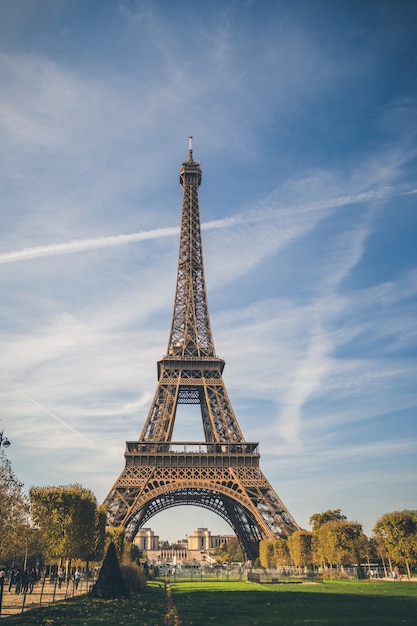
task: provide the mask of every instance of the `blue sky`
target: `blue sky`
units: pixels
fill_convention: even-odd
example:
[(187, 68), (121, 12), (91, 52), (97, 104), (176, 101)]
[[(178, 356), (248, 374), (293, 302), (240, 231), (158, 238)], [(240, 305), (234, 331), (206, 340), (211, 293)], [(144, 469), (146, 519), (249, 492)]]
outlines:
[[(0, 206), (2, 222), (0, 241), (0, 376), (1, 426), (13, 444), (6, 453), (24, 486), (81, 483), (102, 501), (122, 470), (125, 441), (138, 438), (156, 387), (156, 359), (166, 351), (174, 298), (181, 200), (178, 172), (187, 154), (189, 134), (194, 136), (194, 157), (200, 161), (203, 174), (200, 199), (208, 300), (217, 354), (227, 362), (223, 377), (245, 439), (260, 442), (262, 470), (299, 524), (307, 529), (311, 514), (339, 507), (349, 519), (361, 521), (368, 535), (382, 513), (416, 506), (417, 238), (417, 5), (410, 1), (210, 1), (3, 0), (0, 6)], [(230, 532), (223, 521), (203, 509), (180, 508), (161, 513), (148, 523), (163, 539), (176, 540), (205, 525), (215, 532)], [(177, 418), (173, 439), (203, 439), (200, 414), (183, 408)]]

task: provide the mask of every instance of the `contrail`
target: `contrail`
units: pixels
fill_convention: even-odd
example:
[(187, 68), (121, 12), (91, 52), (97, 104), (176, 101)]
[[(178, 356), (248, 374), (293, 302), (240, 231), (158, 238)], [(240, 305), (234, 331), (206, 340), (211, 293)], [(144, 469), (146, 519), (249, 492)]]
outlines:
[(59, 417), (40, 404), (30, 396), (20, 390), (16, 389), (21, 395), (27, 399), (44, 412), (46, 413), (74, 433), (87, 441), (90, 441), (84, 435), (72, 427)]
[[(123, 235), (116, 235), (73, 240), (68, 242), (33, 247), (11, 252), (0, 254), (0, 264), (22, 261), (35, 258), (80, 252), (99, 248), (123, 245), (129, 243), (177, 235), (180, 227), (167, 227)], [(324, 209), (338, 208), (359, 202), (364, 203), (380, 200), (399, 195), (407, 195), (417, 193), (415, 189), (400, 193), (390, 188), (380, 190), (364, 192), (349, 196), (342, 196), (306, 205), (283, 207), (277, 213), (281, 214), (288, 214), (314, 211)], [(237, 224), (263, 220), (271, 217), (271, 211), (254, 209), (243, 214), (203, 223), (202, 230), (209, 230), (227, 228)]]
[(104, 247), (117, 246), (132, 242), (170, 236), (174, 235), (179, 231), (178, 227), (166, 228), (140, 232), (126, 235), (109, 236), (74, 240), (65, 243), (51, 244), (43, 246), (38, 246), (8, 253), (0, 254), (0, 263), (6, 263), (20, 261), (34, 258), (41, 257), (72, 253)]
[[(179, 226), (157, 229), (124, 235), (117, 235), (73, 240), (68, 242), (27, 248), (23, 250), (0, 254), (0, 264), (22, 261), (35, 258), (80, 252), (99, 248), (123, 245), (127, 243), (172, 236), (179, 234)], [(202, 225), (202, 230), (210, 230), (220, 228), (228, 227), (243, 221), (248, 221), (241, 217), (232, 217), (208, 222)]]

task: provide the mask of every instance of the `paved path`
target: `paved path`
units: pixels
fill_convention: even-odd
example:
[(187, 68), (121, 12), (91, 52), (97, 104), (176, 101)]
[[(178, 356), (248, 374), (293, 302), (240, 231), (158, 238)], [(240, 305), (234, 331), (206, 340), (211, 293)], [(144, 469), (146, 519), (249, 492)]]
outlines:
[(87, 593), (88, 588), (86, 583), (82, 582), (76, 590), (72, 580), (68, 584), (64, 583), (60, 590), (56, 583), (42, 580), (35, 584), (34, 588), (32, 593), (25, 593), (16, 594), (14, 588), (9, 593), (8, 581), (4, 584), (1, 612), (1, 618), (21, 613), (27, 610), (40, 607), (51, 603)]

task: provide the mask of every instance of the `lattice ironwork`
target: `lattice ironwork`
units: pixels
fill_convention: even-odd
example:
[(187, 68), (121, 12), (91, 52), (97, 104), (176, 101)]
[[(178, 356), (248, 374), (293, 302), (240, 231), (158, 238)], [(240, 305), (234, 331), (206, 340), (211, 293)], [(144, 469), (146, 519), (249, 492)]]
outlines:
[[(225, 362), (216, 356), (210, 323), (205, 284), (198, 190), (201, 180), (200, 163), (193, 160), (192, 143), (190, 137), (188, 160), (183, 162), (180, 172), (180, 181), (183, 193), (177, 279), (173, 315), (166, 356), (157, 361), (158, 382), (154, 398), (138, 441), (127, 443), (125, 456), (126, 465), (106, 499), (109, 525), (124, 525), (128, 539), (133, 540), (139, 529), (156, 514), (171, 507), (183, 505), (197, 505), (217, 513), (227, 521), (238, 537), (248, 557), (254, 559), (258, 554), (259, 540), (287, 537), (299, 527), (259, 468), (258, 444), (245, 441), (232, 407), (222, 376)], [(172, 442), (172, 436), (178, 404), (200, 405), (205, 442)]]

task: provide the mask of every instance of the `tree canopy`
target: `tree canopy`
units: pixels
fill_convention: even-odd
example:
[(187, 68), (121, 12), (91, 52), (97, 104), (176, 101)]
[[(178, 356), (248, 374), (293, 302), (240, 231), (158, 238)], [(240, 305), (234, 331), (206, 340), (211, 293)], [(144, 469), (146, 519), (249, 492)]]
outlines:
[(322, 513), (315, 513), (310, 517), (309, 522), (312, 527), (313, 532), (317, 531), (320, 526), (328, 522), (335, 521), (342, 521), (347, 520), (347, 517), (341, 513), (341, 509), (330, 510), (330, 509)]
[(298, 530), (288, 537), (288, 546), (292, 563), (297, 566), (302, 567), (308, 567), (313, 563), (312, 544), (312, 533), (305, 530)]
[(413, 510), (403, 510), (384, 514), (376, 523), (373, 530), (376, 539), (382, 548), (382, 552), (386, 554), (389, 560), (399, 564), (405, 564), (409, 578), (411, 574), (410, 569), (410, 563), (417, 561), (417, 511)]
[(320, 563), (334, 565), (334, 564), (343, 566), (355, 564), (360, 564), (362, 554), (365, 554), (367, 541), (362, 529), (362, 525), (356, 522), (341, 520), (335, 520), (321, 524), (313, 534), (313, 551), (315, 562)]
[(12, 469), (11, 463), (2, 451), (0, 451), (0, 527), (1, 531), (0, 552), (0, 563), (5, 563), (16, 558), (23, 561), (25, 554), (35, 540), (34, 534), (31, 528), (29, 516), (29, 504), (28, 499), (23, 490), (23, 484), (16, 477)]
[(243, 553), (241, 547), (237, 538), (232, 540), (227, 544), (223, 544), (215, 549), (214, 552), (217, 562), (225, 563), (228, 562), (243, 562)]
[(33, 487), (30, 491), (31, 509), (32, 519), (41, 532), (46, 552), (49, 558), (76, 558), (88, 561), (97, 557), (104, 544), (104, 532), (103, 513), (98, 506), (96, 499), (92, 492), (77, 484), (67, 486)]

